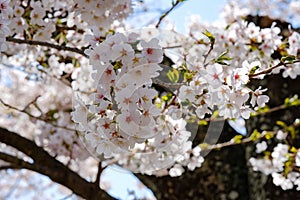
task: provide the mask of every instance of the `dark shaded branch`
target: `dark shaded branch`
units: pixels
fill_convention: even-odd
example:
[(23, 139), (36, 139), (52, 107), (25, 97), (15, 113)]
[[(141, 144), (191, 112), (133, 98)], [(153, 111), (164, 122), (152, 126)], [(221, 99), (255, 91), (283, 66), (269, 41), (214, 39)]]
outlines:
[[(14, 170), (18, 169), (22, 169), (22, 167), (15, 166), (11, 165), (4, 165), (6, 166), (2, 166), (1, 165), (0, 170), (6, 170), (10, 169)], [(0, 159), (1, 159), (1, 158), (0, 157)]]
[(19, 39), (11, 37), (6, 37), (6, 41), (9, 42), (17, 43), (22, 44), (34, 45), (38, 45), (47, 47), (59, 50), (74, 52), (83, 55), (84, 57), (88, 57), (84, 52), (83, 50), (77, 48), (64, 46), (53, 44), (47, 42), (41, 41), (29, 40), (23, 39)]
[(37, 146), (34, 142), (19, 135), (17, 133), (11, 132), (3, 128), (0, 128), (0, 142), (4, 143), (17, 149), (30, 157), (34, 160), (33, 164), (26, 163), (26, 162), (5, 154), (0, 154), (5, 161), (10, 162), (20, 162), (17, 164), (24, 165), (24, 169), (28, 169), (39, 173), (49, 177), (55, 182), (67, 187), (71, 190), (76, 194), (84, 198), (89, 200), (108, 199), (113, 199), (105, 191), (101, 190), (97, 184), (89, 182), (67, 167), (53, 157), (41, 147)]
[[(6, 162), (10, 163), (10, 165), (0, 167), (0, 170), (7, 169), (18, 169), (23, 168), (30, 169), (32, 168), (32, 164), (29, 163), (14, 156), (1, 152), (0, 153), (0, 159)], [(1, 137), (0, 139), (1, 141)]]
[(100, 185), (100, 178), (103, 170), (102, 166), (102, 162), (99, 162), (98, 165), (98, 171), (96, 176), (95, 185), (96, 183), (99, 187)]

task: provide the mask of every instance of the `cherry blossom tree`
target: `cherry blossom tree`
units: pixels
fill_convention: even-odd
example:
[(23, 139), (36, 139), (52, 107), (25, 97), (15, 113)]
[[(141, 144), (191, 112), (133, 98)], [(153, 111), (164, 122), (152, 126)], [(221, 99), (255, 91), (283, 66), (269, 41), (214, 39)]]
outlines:
[[(125, 19), (137, 17), (150, 11), (145, 2), (132, 0), (121, 1), (111, 0), (96, 1), (76, 0), (67, 1), (21, 0), (0, 0), (0, 46), (1, 54), (0, 77), (0, 172), (3, 180), (0, 184), (5, 191), (15, 187), (11, 181), (17, 176), (25, 177), (25, 188), (18, 187), (20, 195), (29, 190), (37, 190), (39, 184), (32, 171), (51, 178), (48, 186), (56, 183), (60, 184), (59, 190), (67, 195), (69, 190), (79, 198), (90, 199), (113, 199), (107, 192), (110, 186), (101, 180), (101, 175), (107, 167), (115, 164), (125, 168), (136, 174), (142, 182), (152, 190), (157, 199), (227, 199), (286, 198), (297, 195), (300, 189), (299, 98), (298, 100), (300, 67), (300, 36), (298, 26), (300, 3), (296, 0), (229, 1), (215, 23), (203, 23), (198, 16), (191, 16), (187, 23), (188, 33), (184, 35), (177, 32), (168, 20), (168, 15), (180, 5), (186, 3), (182, 0), (170, 1), (170, 9), (159, 11), (159, 16), (150, 22), (148, 26), (137, 29)], [(248, 131), (244, 135), (236, 132), (239, 127)], [(212, 194), (213, 189), (219, 194)]]

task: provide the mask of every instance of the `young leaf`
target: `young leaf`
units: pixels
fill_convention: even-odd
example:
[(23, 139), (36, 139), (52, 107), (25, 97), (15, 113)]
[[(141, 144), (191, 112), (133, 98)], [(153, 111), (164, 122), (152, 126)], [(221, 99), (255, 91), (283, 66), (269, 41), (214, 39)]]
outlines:
[(171, 82), (176, 83), (178, 82), (179, 78), (179, 73), (177, 69), (173, 69), (171, 70), (170, 70), (167, 72), (167, 76)]
[(205, 32), (201, 32), (207, 37), (208, 37), (211, 43), (215, 43), (215, 38), (212, 33), (210, 33), (207, 29)]

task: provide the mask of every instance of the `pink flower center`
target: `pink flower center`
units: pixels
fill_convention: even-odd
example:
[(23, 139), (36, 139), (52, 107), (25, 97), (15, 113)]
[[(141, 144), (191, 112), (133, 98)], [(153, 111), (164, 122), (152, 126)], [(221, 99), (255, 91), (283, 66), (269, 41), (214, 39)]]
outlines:
[(218, 77), (219, 79), (218, 74), (214, 74), (213, 77), (214, 79), (218, 79)]
[(239, 74), (235, 74), (234, 79), (235, 77), (235, 81), (236, 80), (240, 78)]
[(152, 48), (148, 48), (146, 51), (148, 55), (149, 53), (149, 55), (153, 54), (153, 49)]

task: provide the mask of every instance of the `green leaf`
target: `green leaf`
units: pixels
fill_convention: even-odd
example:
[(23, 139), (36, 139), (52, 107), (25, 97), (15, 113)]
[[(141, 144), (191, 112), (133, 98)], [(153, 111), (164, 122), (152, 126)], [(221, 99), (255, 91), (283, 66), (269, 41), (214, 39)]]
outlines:
[(281, 127), (285, 129), (287, 128), (287, 126), (285, 122), (281, 121), (276, 121), (276, 124)]
[(222, 61), (214, 61), (217, 63), (221, 65), (228, 65), (228, 64)]
[(200, 144), (199, 145), (199, 146), (202, 150), (207, 149), (210, 145), (207, 143), (202, 143)]
[(203, 126), (209, 125), (207, 124), (209, 123), (205, 120), (199, 120), (198, 123), (198, 125)]
[(265, 135), (264, 135), (267, 140), (269, 140), (274, 137), (274, 133), (270, 131), (265, 132)]
[(122, 68), (123, 65), (122, 62), (118, 61), (114, 64), (113, 68), (116, 70)]
[(155, 104), (157, 108), (160, 108), (158, 109), (162, 108), (162, 102), (158, 103)]
[(207, 30), (204, 32), (202, 32), (205, 36), (209, 38), (210, 42), (214, 44), (215, 42), (215, 38), (212, 33)]
[(173, 69), (171, 70), (170, 70), (167, 72), (167, 76), (171, 82), (176, 83), (178, 82), (179, 78), (179, 73), (177, 69)]
[(217, 118), (219, 115), (219, 110), (215, 110), (212, 115), (211, 118)]
[(288, 126), (286, 129), (290, 134), (292, 137), (292, 139), (295, 139), (297, 135), (297, 133), (294, 126)]
[(270, 157), (272, 153), (269, 151), (264, 151), (263, 153), (265, 158), (268, 158), (269, 160), (269, 156)]
[(287, 108), (288, 107), (295, 106), (299, 106), (300, 104), (300, 100), (299, 100), (297, 95), (296, 95), (291, 98), (285, 98), (284, 102), (284, 106)]
[(214, 62), (222, 65), (229, 65), (225, 62), (223, 61), (228, 61), (234, 59), (228, 56), (227, 55), (229, 51), (227, 50), (221, 54), (218, 58), (214, 60)]
[(225, 60), (231, 60), (233, 59), (225, 56), (228, 54), (229, 50), (226, 50), (226, 51), (222, 53), (219, 57), (220, 59)]
[(250, 136), (250, 139), (253, 141), (257, 140), (261, 135), (261, 133), (256, 130), (258, 129), (255, 129)]
[(167, 94), (162, 96), (161, 99), (166, 102), (169, 102), (167, 101), (171, 100), (172, 96), (172, 93), (168, 92)]
[(288, 55), (286, 56), (285, 56), (281, 58), (281, 62), (285, 62), (294, 63), (292, 62), (296, 60), (296, 56), (292, 55)]
[(293, 146), (290, 148), (290, 151), (293, 153), (297, 153), (298, 151), (298, 149)]
[(290, 156), (288, 156), (288, 161), (284, 163), (285, 167), (284, 165), (284, 175), (286, 175), (293, 170), (293, 167), (294, 163)]
[(191, 81), (194, 76), (194, 74), (190, 72), (186, 71), (183, 75), (184, 75), (184, 79), (188, 82)]
[(250, 73), (250, 74), (254, 74), (256, 70), (260, 68), (259, 66), (255, 66), (251, 68)]
[(243, 136), (241, 135), (237, 135), (233, 137), (233, 138), (234, 143), (238, 143), (236, 144), (241, 143)]
[(197, 121), (197, 117), (195, 116), (191, 116), (185, 120), (187, 121), (185, 122), (190, 123), (195, 123)]

